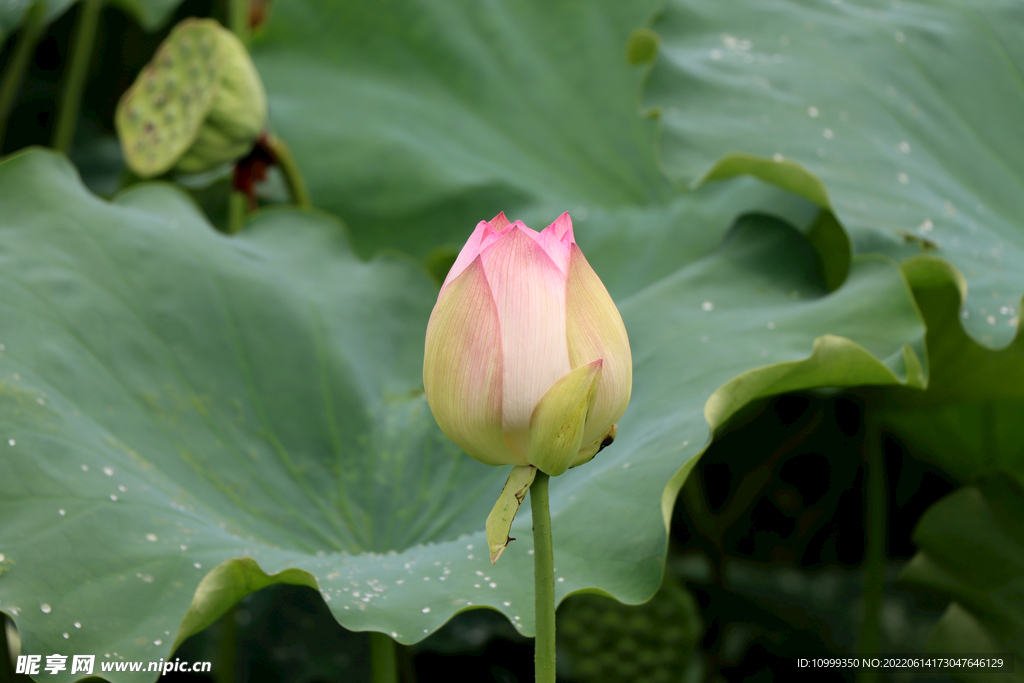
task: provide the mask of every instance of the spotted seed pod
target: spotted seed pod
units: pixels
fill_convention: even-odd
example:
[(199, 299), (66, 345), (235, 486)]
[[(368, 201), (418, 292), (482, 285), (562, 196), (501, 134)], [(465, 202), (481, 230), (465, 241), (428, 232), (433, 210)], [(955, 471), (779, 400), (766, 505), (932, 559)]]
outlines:
[(266, 126), (267, 100), (261, 81), (244, 46), (233, 34), (211, 19), (186, 19), (174, 28), (118, 104), (115, 121), (126, 164), (141, 177), (153, 177), (174, 168), (187, 173), (203, 172), (246, 155)]

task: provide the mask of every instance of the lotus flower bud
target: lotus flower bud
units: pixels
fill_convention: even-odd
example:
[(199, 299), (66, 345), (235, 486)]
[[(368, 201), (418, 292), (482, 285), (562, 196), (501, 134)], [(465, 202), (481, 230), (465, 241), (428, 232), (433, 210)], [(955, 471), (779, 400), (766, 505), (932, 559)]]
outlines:
[(142, 71), (118, 104), (115, 120), (126, 164), (142, 178), (158, 175), (172, 168), (188, 173), (203, 172), (245, 156), (264, 130), (267, 120), (267, 100), (263, 86), (246, 49), (236, 36), (211, 19), (187, 19), (176, 26), (161, 45), (153, 59)]
[(624, 323), (608, 292), (575, 243), (570, 217), (565, 213), (540, 233), (500, 214), (490, 221), (480, 222), (455, 261), (441, 289), (427, 327), (423, 382), (430, 407), (443, 432), (473, 458), (490, 465), (532, 465), (553, 477), (590, 459), (616, 436), (616, 423), (630, 401), (632, 369), (631, 354)]

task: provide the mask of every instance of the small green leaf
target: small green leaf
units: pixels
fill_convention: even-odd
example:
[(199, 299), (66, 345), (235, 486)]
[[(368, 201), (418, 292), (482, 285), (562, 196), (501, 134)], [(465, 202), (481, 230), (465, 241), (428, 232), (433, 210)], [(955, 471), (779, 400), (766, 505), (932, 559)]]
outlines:
[(531, 465), (513, 467), (499, 497), (487, 518), (485, 527), (491, 562), (495, 564), (510, 541), (509, 534), (510, 527), (521, 504), (525, 498), (536, 475), (537, 468)]

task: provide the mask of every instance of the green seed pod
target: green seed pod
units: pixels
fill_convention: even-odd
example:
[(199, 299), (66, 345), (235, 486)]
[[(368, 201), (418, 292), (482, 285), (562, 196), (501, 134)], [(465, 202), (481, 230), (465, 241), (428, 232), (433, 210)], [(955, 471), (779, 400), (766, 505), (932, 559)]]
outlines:
[(240, 158), (249, 152), (264, 129), (267, 118), (267, 100), (262, 84), (247, 51), (238, 38), (211, 19), (185, 19), (174, 28), (118, 104), (115, 120), (126, 164), (141, 177), (152, 177), (173, 168), (189, 173), (201, 172)]

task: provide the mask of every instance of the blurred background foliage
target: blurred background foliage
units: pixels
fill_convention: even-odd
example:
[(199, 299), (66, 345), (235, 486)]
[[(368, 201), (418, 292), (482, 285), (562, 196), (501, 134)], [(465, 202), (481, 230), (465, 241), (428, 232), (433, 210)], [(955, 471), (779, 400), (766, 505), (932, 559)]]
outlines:
[[(709, 123), (672, 107), (681, 82), (699, 80), (698, 62), (686, 56), (685, 21), (716, 37), (719, 20), (689, 11), (700, 2), (635, 3), (627, 7), (510, 8), (502, 4), (428, 9), (411, 4), (277, 3), (254, 0), (245, 8), (256, 62), (270, 92), (272, 128), (293, 147), (317, 206), (346, 220), (359, 256), (399, 250), (440, 281), (470, 225), (500, 208), (531, 221), (567, 208), (589, 224), (595, 266), (618, 298), (625, 298), (719, 243), (741, 213), (755, 209), (781, 216), (809, 238), (824, 289), (839, 288), (849, 271), (851, 253), (883, 253), (901, 264), (927, 328), (928, 391), (902, 386), (815, 390), (756, 399), (718, 428), (674, 501), (662, 587), (646, 604), (627, 606), (597, 592), (572, 595), (559, 607), (559, 678), (568, 682), (770, 680), (790, 673), (796, 656), (839, 656), (861, 652), (1012, 652), (1024, 656), (1024, 347), (1016, 335), (1018, 300), (1002, 307), (1003, 348), (973, 325), (996, 311), (965, 307), (963, 278), (941, 261), (953, 245), (927, 229), (864, 237), (886, 218), (864, 218), (854, 199), (820, 202), (803, 167), (764, 166), (757, 158), (734, 158), (718, 177), (751, 174), (785, 192), (742, 177), (682, 193), (672, 181), (690, 181), (727, 153), (768, 154), (761, 140), (680, 146), (687, 126), (715, 128), (715, 116), (750, 104), (735, 93), (688, 101)], [(233, 5), (215, 1), (95, 3), (10, 4), (0, 12), (0, 69), (8, 89), (20, 42), (29, 41), (28, 62), (3, 126), (2, 155), (53, 142), (77, 24), (93, 10), (98, 26), (69, 155), (90, 191), (108, 198), (139, 182), (124, 166), (114, 128), (116, 102), (175, 24), (188, 16), (213, 17), (231, 26)], [(340, 627), (316, 590), (277, 584), (247, 596), (214, 624), (186, 641), (174, 656), (214, 662), (214, 680), (318, 681), (370, 679), (368, 636)], [(398, 649), (400, 680), (531, 680), (533, 646), (499, 613), (481, 608), (461, 613), (424, 641)], [(227, 231), (231, 188), (230, 170), (178, 180), (214, 226)], [(632, 263), (627, 227), (639, 218), (665, 248)], [(1019, 202), (1003, 197), (997, 203), (1010, 252), (1022, 244)], [(274, 169), (257, 191), (261, 206), (288, 202), (287, 184)], [(991, 675), (879, 672), (877, 680), (997, 680)], [(469, 63), (487, 39), (502, 42), (511, 58)], [(814, 21), (826, 3), (793, 3), (794, 23)], [(993, 117), (1002, 127), (1020, 104), (1019, 88)], [(320, 21), (337, 32), (307, 47), (302, 41)], [(998, 172), (1009, 186), (1023, 178), (1019, 158)], [(818, 680), (871, 680), (847, 670), (818, 675)], [(927, 8), (911, 7), (907, 14), (922, 27), (935, 18)], [(13, 655), (20, 639), (9, 618), (4, 636)], [(1007, 63), (1021, 69), (1019, 46), (1005, 46)], [(962, 93), (940, 81), (933, 86), (946, 101)], [(750, 53), (731, 35), (720, 50)], [(854, 215), (854, 241), (844, 239), (845, 215)], [(954, 176), (967, 171), (940, 159), (934, 164)], [(829, 167), (809, 165), (830, 190)], [(0, 661), (0, 681), (19, 679)], [(579, 30), (561, 36), (568, 15)], [(564, 13), (542, 31), (546, 13)], [(679, 49), (660, 63), (666, 43)], [(640, 116), (642, 94), (653, 120)], [(1006, 288), (985, 300), (1007, 299)]]

